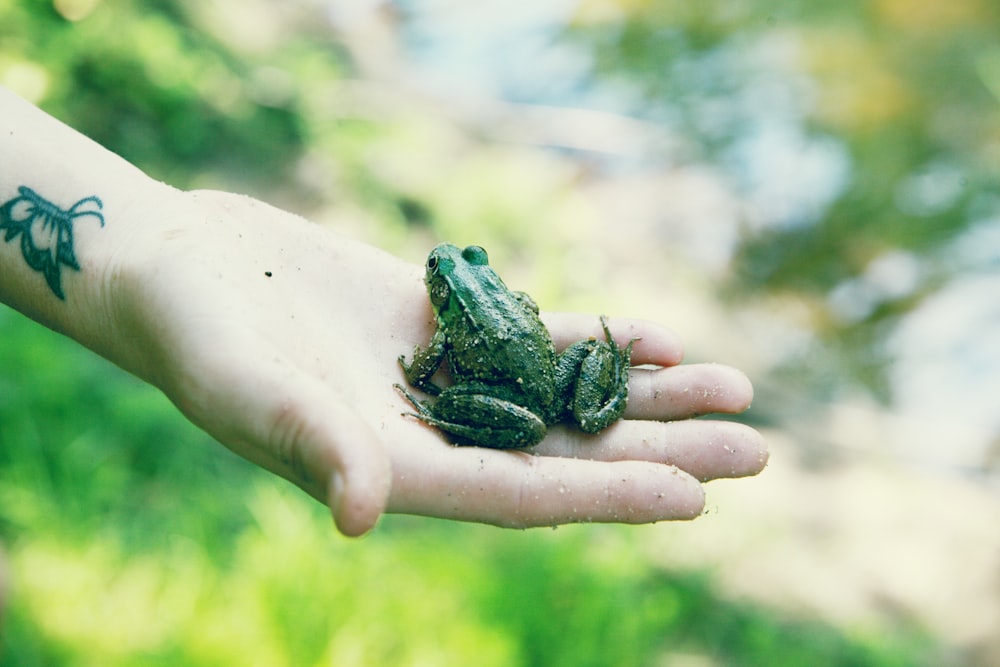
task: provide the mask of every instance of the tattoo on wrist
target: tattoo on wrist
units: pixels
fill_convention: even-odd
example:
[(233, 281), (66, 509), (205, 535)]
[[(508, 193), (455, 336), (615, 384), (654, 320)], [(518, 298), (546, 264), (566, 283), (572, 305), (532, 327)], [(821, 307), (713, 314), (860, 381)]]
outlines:
[(0, 205), (0, 231), (5, 232), (3, 238), (5, 242), (12, 242), (20, 236), (20, 245), (24, 260), (33, 269), (41, 273), (52, 291), (59, 299), (65, 300), (61, 278), (62, 267), (67, 267), (80, 272), (74, 249), (73, 225), (76, 219), (86, 216), (96, 218), (104, 227), (103, 204), (98, 197), (92, 196), (81, 199), (65, 210), (45, 199), (27, 186), (20, 186), (18, 190), (19, 195)]

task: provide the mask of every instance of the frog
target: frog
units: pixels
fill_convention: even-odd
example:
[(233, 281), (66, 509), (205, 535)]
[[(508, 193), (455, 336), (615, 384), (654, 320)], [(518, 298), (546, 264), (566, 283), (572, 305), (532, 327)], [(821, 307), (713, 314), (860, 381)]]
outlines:
[[(400, 382), (393, 385), (416, 410), (405, 414), (441, 430), (454, 444), (504, 449), (525, 449), (540, 443), (550, 426), (563, 422), (573, 424), (586, 434), (598, 433), (622, 417), (627, 403), (629, 371), (634, 338), (623, 348), (616, 343), (602, 314), (599, 318), (605, 339), (593, 337), (575, 342), (558, 354), (534, 300), (524, 292), (510, 290), (490, 265), (486, 250), (474, 244), (463, 248), (443, 242), (432, 249), (426, 260), (424, 280), (435, 320), (435, 329), (426, 347), (415, 346), (410, 363), (403, 354), (397, 360), (409, 385), (431, 397), (421, 401)], [(447, 363), (453, 383), (444, 388), (431, 380), (443, 363)]]

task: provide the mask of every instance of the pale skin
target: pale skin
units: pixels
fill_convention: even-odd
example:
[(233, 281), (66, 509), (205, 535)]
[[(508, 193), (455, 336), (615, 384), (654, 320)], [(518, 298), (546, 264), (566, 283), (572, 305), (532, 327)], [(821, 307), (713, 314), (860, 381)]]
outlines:
[[(0, 205), (15, 197), (23, 185), (65, 210), (85, 197), (100, 197), (103, 226), (93, 216), (77, 218), (72, 229), (79, 270), (61, 270), (62, 299), (26, 262), (17, 243), (0, 241), (0, 300), (45, 325), (62, 332), (162, 390), (188, 418), (238, 454), (291, 481), (328, 506), (341, 533), (354, 536), (368, 532), (384, 512), (407, 513), (515, 527), (541, 526), (584, 521), (638, 523), (698, 517), (704, 507), (703, 481), (757, 474), (766, 464), (767, 450), (758, 432), (738, 423), (689, 419), (700, 414), (741, 412), (752, 401), (752, 385), (740, 371), (719, 364), (681, 365), (682, 344), (667, 328), (642, 319), (609, 318), (612, 335), (623, 345), (636, 336), (632, 363), (660, 366), (654, 370), (632, 370), (626, 418), (593, 437), (568, 427), (556, 427), (532, 451), (502, 451), (451, 446), (437, 430), (403, 414), (410, 408), (392, 385), (403, 380), (396, 358), (428, 342), (435, 324), (422, 280), (423, 269), (251, 198), (216, 192), (182, 192), (147, 178), (141, 171), (8, 92), (0, 88), (0, 154), (13, 158), (0, 161)], [(558, 347), (601, 332), (597, 315), (551, 314), (543, 316)]]

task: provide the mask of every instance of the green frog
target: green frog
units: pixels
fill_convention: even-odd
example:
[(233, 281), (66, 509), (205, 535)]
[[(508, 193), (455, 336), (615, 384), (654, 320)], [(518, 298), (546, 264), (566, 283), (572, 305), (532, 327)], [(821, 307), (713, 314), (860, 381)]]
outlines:
[[(550, 334), (538, 316), (538, 306), (526, 293), (509, 290), (489, 264), (486, 251), (477, 245), (461, 249), (450, 243), (435, 246), (427, 258), (425, 281), (438, 326), (426, 348), (416, 347), (411, 364), (401, 355), (398, 360), (410, 385), (436, 398), (432, 401), (421, 401), (400, 384), (394, 385), (417, 410), (411, 415), (451, 436), (454, 443), (505, 449), (530, 447), (543, 440), (548, 426), (565, 421), (575, 423), (584, 433), (597, 433), (621, 417), (627, 402), (628, 378), (633, 340), (622, 350), (613, 339), (603, 315), (600, 320), (605, 340), (592, 338), (574, 343), (557, 354)], [(430, 379), (446, 359), (454, 383), (442, 389)]]

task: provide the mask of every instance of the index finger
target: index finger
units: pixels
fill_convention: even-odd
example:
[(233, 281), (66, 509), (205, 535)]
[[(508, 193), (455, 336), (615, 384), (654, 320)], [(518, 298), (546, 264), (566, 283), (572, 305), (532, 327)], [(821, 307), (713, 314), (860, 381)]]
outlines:
[[(608, 326), (617, 344), (622, 347), (635, 340), (632, 357), (632, 365), (651, 364), (662, 366), (673, 366), (682, 362), (684, 352), (683, 346), (677, 334), (660, 324), (647, 320), (636, 318), (607, 318)], [(592, 337), (603, 340), (604, 335), (599, 316), (590, 314), (570, 313), (541, 313), (542, 320), (549, 330), (556, 348), (560, 350), (580, 340)]]

